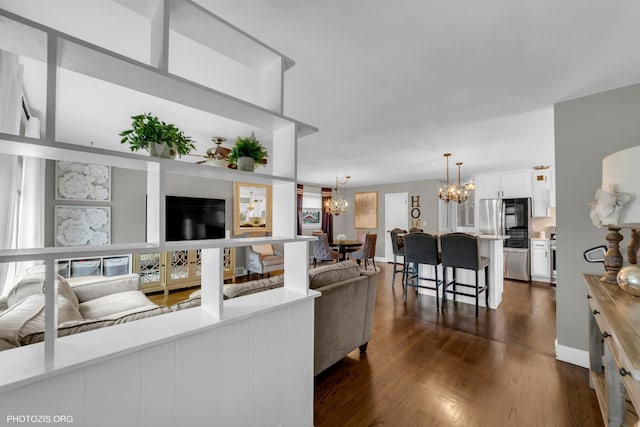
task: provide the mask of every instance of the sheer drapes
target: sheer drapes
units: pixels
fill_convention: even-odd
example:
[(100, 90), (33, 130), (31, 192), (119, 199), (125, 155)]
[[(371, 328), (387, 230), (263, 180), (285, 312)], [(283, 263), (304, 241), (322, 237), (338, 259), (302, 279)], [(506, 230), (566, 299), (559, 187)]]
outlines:
[[(22, 71), (16, 54), (0, 50), (0, 131), (11, 134), (17, 135), (19, 131), (22, 87)], [(15, 224), (18, 207), (18, 193), (20, 178), (20, 168), (18, 156), (0, 154), (0, 248), (7, 249), (15, 246)], [(4, 285), (11, 265), (6, 263), (0, 263), (0, 296)]]
[[(44, 213), (45, 159), (22, 157), (0, 153), (0, 249), (36, 248), (44, 246)], [(22, 81), (22, 68), (17, 55), (0, 50), (0, 131), (16, 135), (20, 134), (20, 120), (22, 116), (22, 100), (23, 96)], [(22, 263), (0, 263), (0, 295), (6, 293), (5, 284), (10, 283), (14, 276), (33, 264), (31, 261)], [(26, 124), (25, 136), (36, 138), (40, 138), (40, 120), (32, 116)]]
[(323, 187), (321, 191), (322, 197), (322, 228), (323, 232), (327, 234), (328, 240), (331, 245), (333, 242), (333, 215), (328, 211), (326, 207), (326, 203), (332, 198), (332, 188)]
[(303, 204), (304, 188), (302, 184), (297, 184), (297, 234), (302, 236), (302, 228), (303, 220), (302, 216)]

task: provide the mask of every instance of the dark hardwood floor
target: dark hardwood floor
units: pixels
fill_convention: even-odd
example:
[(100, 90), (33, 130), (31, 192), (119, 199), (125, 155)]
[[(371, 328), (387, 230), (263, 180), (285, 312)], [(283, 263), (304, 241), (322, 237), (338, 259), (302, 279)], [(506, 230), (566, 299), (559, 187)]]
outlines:
[(411, 289), (406, 305), (402, 300), (402, 286), (397, 279), (395, 290), (391, 288), (391, 265), (378, 263), (381, 268), (378, 286), (373, 336), (365, 354), (355, 351), (319, 375), (315, 379), (314, 426), (603, 426), (595, 392), (590, 389), (587, 369), (554, 360), (555, 323), (555, 289), (547, 284), (506, 281), (502, 304), (498, 310), (481, 309), (478, 320), (471, 305), (447, 303), (445, 313), (436, 312), (434, 297), (418, 296)]

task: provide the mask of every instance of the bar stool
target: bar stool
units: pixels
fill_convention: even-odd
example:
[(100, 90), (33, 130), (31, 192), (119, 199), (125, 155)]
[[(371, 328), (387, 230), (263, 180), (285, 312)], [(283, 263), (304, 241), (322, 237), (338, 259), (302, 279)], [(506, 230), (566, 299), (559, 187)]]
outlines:
[(402, 282), (404, 287), (404, 282), (407, 269), (407, 265), (406, 261), (403, 261), (402, 267), (398, 268), (397, 258), (400, 256), (404, 257), (405, 253), (404, 242), (404, 238), (398, 234), (406, 234), (406, 230), (395, 228), (390, 231), (390, 237), (392, 245), (393, 257), (392, 289), (394, 287), (396, 278), (396, 274), (400, 272), (402, 273)]
[[(465, 233), (450, 233), (440, 236), (440, 240), (444, 282), (443, 295), (443, 301), (445, 297), (445, 291), (454, 295), (454, 303), (456, 295), (462, 295), (471, 297), (475, 297), (475, 309), (476, 319), (478, 316), (478, 306), (479, 294), (485, 292), (485, 304), (488, 309), (489, 293), (488, 285), (489, 281), (488, 268), (490, 262), (489, 258), (480, 256), (479, 251), (479, 242), (478, 238)], [(456, 269), (466, 269), (475, 271), (475, 285), (471, 285), (457, 282), (456, 277)], [(456, 285), (475, 289), (475, 294), (461, 292), (456, 289)], [(480, 287), (479, 282), (479, 270), (484, 270), (485, 279), (484, 286)], [(447, 267), (453, 268), (453, 281), (447, 282)], [(452, 286), (453, 290), (446, 289)]]
[[(421, 288), (435, 290), (436, 302), (436, 308), (440, 308), (438, 293), (440, 285), (444, 282), (438, 278), (438, 265), (442, 262), (438, 250), (438, 238), (427, 233), (417, 232), (404, 235), (405, 251), (405, 263), (411, 264), (412, 273), (407, 272), (405, 278), (405, 282), (403, 298), (406, 303), (407, 291), (409, 286), (416, 288), (416, 292)], [(420, 276), (419, 267), (420, 264), (430, 265), (434, 266), (435, 274), (435, 278)], [(429, 281), (434, 282), (435, 286), (428, 286), (420, 283), (422, 281)], [(444, 286), (443, 288), (443, 298), (444, 296)]]

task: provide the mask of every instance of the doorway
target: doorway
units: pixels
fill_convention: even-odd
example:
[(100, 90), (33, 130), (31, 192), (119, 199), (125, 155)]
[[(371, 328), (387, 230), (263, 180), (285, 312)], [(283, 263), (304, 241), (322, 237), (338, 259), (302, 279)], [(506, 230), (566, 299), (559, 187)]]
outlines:
[(385, 257), (387, 262), (393, 262), (393, 251), (389, 231), (396, 227), (407, 230), (409, 222), (408, 217), (408, 193), (389, 193), (385, 194)]

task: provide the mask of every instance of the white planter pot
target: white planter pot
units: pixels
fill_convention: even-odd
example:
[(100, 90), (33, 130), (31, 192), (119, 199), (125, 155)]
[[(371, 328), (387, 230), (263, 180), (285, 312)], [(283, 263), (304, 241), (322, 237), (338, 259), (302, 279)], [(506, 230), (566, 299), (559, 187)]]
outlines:
[(255, 168), (255, 160), (251, 157), (240, 157), (237, 162), (237, 166), (238, 170), (249, 171), (253, 172)]
[(151, 143), (149, 146), (149, 152), (151, 156), (169, 159), (175, 159), (177, 152), (175, 148), (170, 148), (166, 143), (162, 142), (160, 143)]

